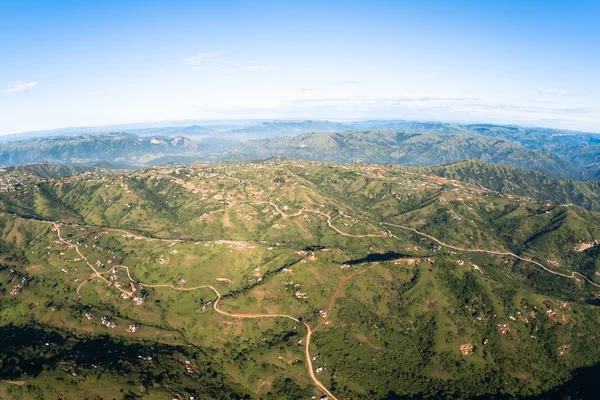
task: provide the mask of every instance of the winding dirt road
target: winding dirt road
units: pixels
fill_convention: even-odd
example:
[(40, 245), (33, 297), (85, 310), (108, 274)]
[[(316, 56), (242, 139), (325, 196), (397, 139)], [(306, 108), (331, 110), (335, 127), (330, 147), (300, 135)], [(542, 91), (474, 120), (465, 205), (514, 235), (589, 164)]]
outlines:
[[(79, 297), (79, 291), (82, 286), (86, 283), (92, 279), (97, 277), (104, 281), (105, 283), (110, 284), (108, 280), (102, 276), (105, 273), (99, 273), (96, 269), (82, 253), (77, 245), (69, 242), (62, 237), (60, 231), (60, 227), (57, 223), (53, 222), (49, 222), (55, 227), (58, 238), (62, 243), (66, 244), (69, 248), (74, 248), (78, 255), (85, 261), (88, 266), (92, 269), (93, 273), (90, 277), (80, 284), (77, 289), (77, 294)], [(133, 293), (118, 287), (114, 287), (129, 296), (132, 296)]]
[[(217, 289), (210, 285), (202, 285), (188, 288), (181, 286), (176, 286), (169, 284), (157, 284), (153, 285), (140, 283), (141, 286), (151, 288), (159, 288), (164, 287), (181, 291), (190, 291), (200, 289), (210, 289), (216, 294), (217, 298), (213, 303), (213, 307), (216, 312), (222, 315), (233, 318), (249, 319), (264, 318), (282, 318), (289, 319), (300, 324), (300, 320), (292, 316), (284, 314), (274, 314), (232, 313), (222, 310), (219, 306), (221, 299), (221, 295)], [(305, 355), (307, 362), (307, 369), (311, 378), (316, 386), (328, 396), (332, 400), (338, 400), (317, 378), (314, 373), (309, 349), (311, 337), (313, 333), (318, 327), (313, 330), (311, 328), (306, 322), (302, 322), (307, 330), (307, 335), (305, 338)], [(343, 284), (348, 278), (347, 278), (341, 283)], [(332, 307), (333, 303), (329, 305)], [(319, 326), (324, 322), (323, 320)]]
[[(159, 284), (153, 285), (140, 283), (141, 287), (156, 288), (165, 287), (176, 290), (184, 291), (188, 291), (200, 289), (210, 289), (216, 294), (217, 298), (213, 303), (213, 307), (216, 312), (222, 315), (233, 318), (246, 318), (250, 319), (265, 318), (284, 318), (299, 323), (299, 319), (289, 315), (283, 314), (242, 314), (230, 313), (221, 309), (219, 306), (221, 299), (221, 295), (216, 288), (210, 285), (203, 285), (186, 288), (182, 286), (177, 287), (171, 284)], [(126, 270), (128, 278), (133, 282), (135, 282), (131, 275), (128, 267), (121, 265), (112, 267), (109, 271), (101, 272), (97, 271), (96, 269), (81, 252), (77, 245), (69, 242), (62, 237), (60, 231), (60, 227), (56, 222), (44, 221), (42, 222), (51, 223), (55, 228), (59, 241), (74, 249), (92, 270), (93, 274), (78, 286), (77, 291), (78, 297), (80, 288), (87, 282), (96, 277), (100, 278), (108, 284), (111, 283), (101, 275), (109, 273), (113, 269), (120, 268)], [(329, 396), (331, 400), (338, 400), (317, 378), (314, 373), (309, 348), (313, 331), (308, 323), (302, 322), (307, 330), (307, 335), (305, 339), (305, 354), (307, 362), (307, 368), (310, 376), (314, 383), (318, 388)], [(133, 293), (117, 287), (116, 288), (130, 297)], [(127, 232), (119, 229), (112, 229), (116, 231)], [(330, 302), (330, 308), (333, 306)]]
[[(485, 253), (504, 256), (512, 256), (522, 261), (531, 263), (538, 266), (552, 274), (570, 279), (574, 279), (578, 276), (584, 279), (593, 286), (600, 288), (600, 286), (578, 272), (573, 272), (569, 275), (554, 271), (534, 260), (508, 251), (499, 251), (480, 249), (469, 249), (451, 245), (425, 233), (421, 232), (414, 228), (391, 223), (382, 223), (386, 225), (409, 231), (432, 240), (442, 246), (455, 250), (464, 252)], [(310, 343), (313, 333), (326, 323), (334, 306), (341, 287), (353, 277), (366, 271), (377, 264), (373, 264), (367, 268), (345, 277), (339, 284), (330, 301), (327, 315), (313, 330), (307, 322), (302, 322), (308, 331), (305, 340), (305, 354), (308, 373), (315, 385), (332, 400), (338, 400), (318, 379), (315, 374), (310, 353)], [(300, 319), (284, 314), (264, 314), (232, 313), (225, 311), (220, 308), (221, 295), (216, 288), (210, 285), (203, 285), (192, 287), (177, 286), (170, 284), (157, 284), (153, 285), (140, 283), (142, 287), (155, 288), (167, 287), (174, 290), (187, 291), (202, 289), (211, 289), (217, 297), (213, 305), (214, 310), (220, 314), (232, 318), (284, 318), (300, 323)], [(293, 214), (284, 214), (274, 202), (254, 202), (254, 204), (270, 204), (284, 218), (296, 217), (306, 212), (322, 215), (327, 219), (328, 226), (339, 234), (344, 236), (357, 238), (378, 237), (397, 237), (390, 232), (386, 234), (374, 234), (356, 235), (345, 233), (333, 225), (331, 216), (318, 210), (302, 209)], [(70, 247), (73, 247), (94, 273), (87, 280), (81, 283), (77, 289), (78, 295), (80, 287), (93, 278), (97, 277), (109, 283), (102, 275), (109, 272), (98, 272), (95, 268), (81, 252), (78, 246), (62, 238), (59, 225), (50, 221), (38, 221), (51, 224), (55, 227), (59, 240)], [(125, 269), (130, 280), (134, 281), (127, 266), (120, 265), (112, 267)], [(150, 240), (175, 241), (180, 240), (145, 238)], [(121, 229), (103, 228), (109, 230), (130, 233)], [(131, 296), (131, 292), (118, 288), (117, 289)]]
[(390, 223), (384, 223), (384, 224), (402, 229), (411, 231), (419, 235), (427, 238), (441, 245), (458, 251), (478, 253), (486, 253), (494, 255), (505, 255), (514, 257), (522, 261), (531, 263), (540, 267), (546, 271), (552, 274), (570, 279), (574, 279), (578, 276), (594, 286), (600, 288), (600, 285), (595, 283), (585, 276), (577, 272), (572, 271), (570, 275), (565, 274), (552, 270), (540, 263), (528, 257), (523, 257), (508, 251), (497, 251), (481, 249), (468, 249), (447, 244), (432, 236), (425, 233), (421, 232), (414, 228)]
[(327, 222), (328, 226), (334, 230), (341, 235), (348, 237), (358, 238), (377, 237), (391, 237), (391, 234), (387, 235), (383, 234), (349, 234), (342, 231), (338, 228), (332, 224), (332, 217), (328, 214), (321, 211), (304, 208), (301, 209), (295, 213), (291, 214), (286, 214), (280, 210), (276, 204), (272, 202), (252, 202), (249, 204), (268, 204), (275, 208), (278, 214), (279, 214), (284, 218), (288, 218), (300, 216), (304, 213), (312, 213), (320, 215), (326, 217)]

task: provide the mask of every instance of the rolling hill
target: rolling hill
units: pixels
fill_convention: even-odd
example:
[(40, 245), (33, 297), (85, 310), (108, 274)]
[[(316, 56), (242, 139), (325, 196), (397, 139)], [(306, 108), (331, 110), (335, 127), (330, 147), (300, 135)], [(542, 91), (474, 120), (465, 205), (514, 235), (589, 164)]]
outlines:
[(433, 174), (446, 178), (473, 183), (494, 191), (521, 196), (564, 203), (572, 203), (588, 209), (600, 211), (600, 181), (587, 181), (583, 182), (572, 180), (561, 180), (552, 178), (534, 170), (521, 169), (506, 165), (484, 163), (478, 160), (467, 160), (451, 164), (425, 168), (424, 173)]
[(269, 399), (276, 398), (303, 399), (326, 394), (331, 399), (457, 398), (492, 397), (585, 398), (596, 390), (586, 377), (600, 365), (597, 323), (600, 318), (597, 296), (600, 286), (600, 216), (580, 207), (499, 193), (421, 169), (355, 163), (342, 165), (275, 158), (264, 162), (151, 167), (127, 173), (86, 172), (49, 179), (41, 172), (0, 174), (0, 330), (5, 341), (0, 356), (0, 395), (28, 399), (42, 396), (125, 398)]

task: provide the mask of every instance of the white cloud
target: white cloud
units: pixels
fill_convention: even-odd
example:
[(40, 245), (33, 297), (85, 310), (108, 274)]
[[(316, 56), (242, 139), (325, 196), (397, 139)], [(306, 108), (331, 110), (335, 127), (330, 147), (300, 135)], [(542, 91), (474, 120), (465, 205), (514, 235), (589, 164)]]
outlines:
[(587, 123), (597, 125), (600, 121), (600, 110), (592, 107), (567, 107), (534, 102), (512, 104), (475, 98), (436, 96), (401, 96), (397, 97), (345, 97), (298, 99), (291, 100), (287, 103), (291, 109), (312, 112), (318, 111), (328, 115), (354, 117), (358, 115), (376, 116), (415, 116), (439, 119), (457, 119), (487, 121), (506, 121), (533, 123), (559, 118), (568, 123)]
[(353, 80), (346, 80), (342, 81), (335, 81), (329, 83), (332, 85), (353, 85), (361, 83), (361, 81)]
[(219, 55), (218, 53), (214, 52), (206, 52), (204, 53), (199, 53), (184, 60), (185, 64), (190, 65), (203, 65), (207, 59), (213, 58)]
[(20, 93), (25, 92), (37, 85), (37, 82), (30, 82), (16, 81), (7, 85), (7, 88), (1, 91), (0, 92), (1, 93)]
[(538, 88), (537, 91), (541, 94), (546, 94), (560, 96), (581, 96), (581, 94), (569, 92), (561, 90), (554, 89), (548, 88)]

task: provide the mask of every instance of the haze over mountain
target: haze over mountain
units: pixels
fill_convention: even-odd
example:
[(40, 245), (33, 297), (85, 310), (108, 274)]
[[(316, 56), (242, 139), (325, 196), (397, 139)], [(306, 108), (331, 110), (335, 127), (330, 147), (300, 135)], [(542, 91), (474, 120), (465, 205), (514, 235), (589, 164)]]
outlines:
[(304, 121), (247, 121), (222, 124), (156, 126), (143, 128), (135, 126), (120, 132), (109, 132), (111, 127), (93, 129), (90, 134), (74, 128), (55, 132), (63, 135), (31, 138), (32, 134), (15, 135), (0, 143), (0, 165), (14, 165), (22, 163), (54, 162), (76, 165), (93, 165), (99, 162), (107, 162), (122, 167), (147, 166), (170, 162), (183, 164), (196, 161), (245, 160), (286, 157), (345, 163), (359, 161), (378, 164), (395, 163), (411, 166), (425, 166), (450, 163), (466, 159), (476, 158), (483, 161), (536, 170), (553, 177), (580, 180), (595, 179), (600, 173), (600, 134), (540, 128), (503, 125), (384, 120), (378, 121), (338, 122), (308, 120)]

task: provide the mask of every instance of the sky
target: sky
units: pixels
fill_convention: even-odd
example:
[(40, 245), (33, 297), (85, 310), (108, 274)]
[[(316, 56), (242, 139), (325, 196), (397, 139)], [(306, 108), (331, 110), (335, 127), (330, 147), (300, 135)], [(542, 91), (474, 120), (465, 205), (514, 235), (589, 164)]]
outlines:
[(192, 1), (0, 0), (0, 134), (78, 126), (93, 126), (167, 120), (230, 119), (329, 119), (334, 120), (401, 119), (504, 123), (600, 132), (600, 2), (572, 0), (484, 1), (378, 1), (249, 1)]

